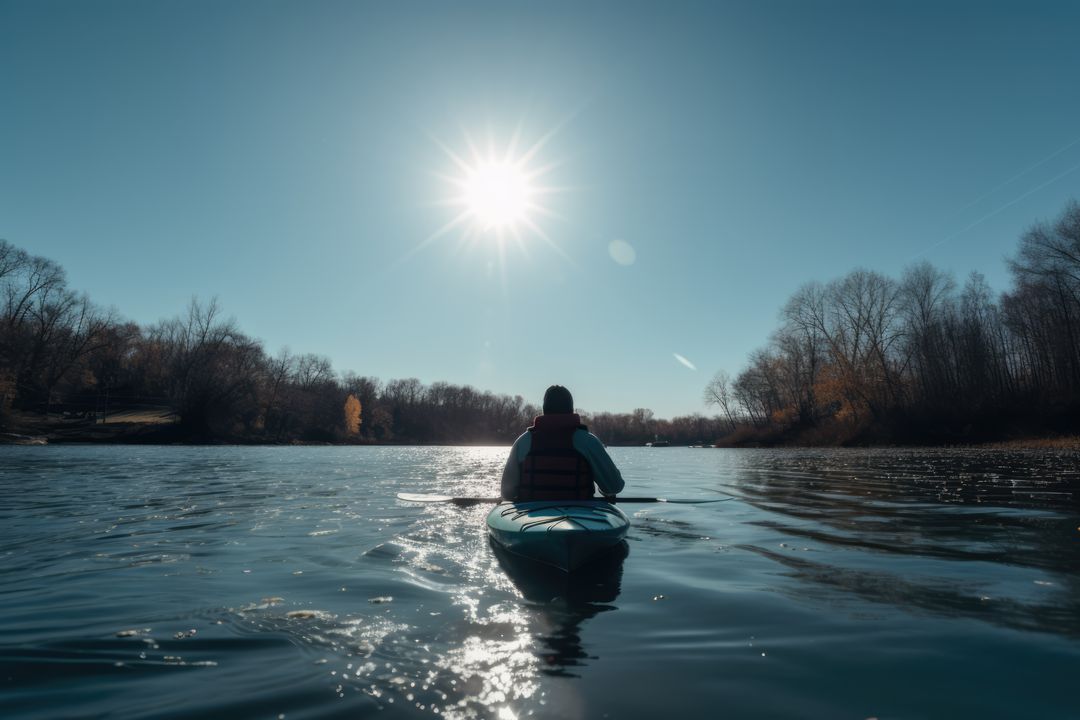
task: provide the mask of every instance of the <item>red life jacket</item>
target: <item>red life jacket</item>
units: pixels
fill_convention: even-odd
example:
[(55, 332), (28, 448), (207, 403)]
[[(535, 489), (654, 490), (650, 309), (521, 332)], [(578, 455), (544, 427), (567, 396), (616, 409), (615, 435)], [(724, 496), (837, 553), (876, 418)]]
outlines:
[(572, 437), (577, 429), (588, 429), (581, 423), (578, 414), (547, 414), (535, 417), (534, 424), (527, 429), (531, 434), (531, 449), (520, 465), (520, 482), (516, 500), (553, 500), (586, 499), (593, 497), (594, 487), (591, 468), (585, 458), (573, 448)]

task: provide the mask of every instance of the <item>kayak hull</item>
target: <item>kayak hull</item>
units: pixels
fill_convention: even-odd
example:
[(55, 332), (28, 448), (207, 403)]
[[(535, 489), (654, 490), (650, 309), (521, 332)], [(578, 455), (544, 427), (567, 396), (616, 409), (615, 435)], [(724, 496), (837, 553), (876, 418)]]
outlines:
[(607, 553), (620, 544), (629, 529), (630, 521), (618, 506), (601, 500), (505, 502), (497, 505), (487, 516), (487, 527), (492, 540), (511, 553), (570, 572)]

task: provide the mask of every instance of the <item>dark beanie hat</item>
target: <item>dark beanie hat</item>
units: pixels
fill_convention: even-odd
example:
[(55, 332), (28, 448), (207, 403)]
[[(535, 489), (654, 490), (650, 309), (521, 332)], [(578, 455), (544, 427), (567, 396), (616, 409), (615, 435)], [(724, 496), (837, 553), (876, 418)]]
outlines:
[(569, 414), (574, 412), (574, 405), (573, 398), (570, 392), (566, 387), (559, 385), (552, 385), (546, 390), (543, 400), (543, 414)]

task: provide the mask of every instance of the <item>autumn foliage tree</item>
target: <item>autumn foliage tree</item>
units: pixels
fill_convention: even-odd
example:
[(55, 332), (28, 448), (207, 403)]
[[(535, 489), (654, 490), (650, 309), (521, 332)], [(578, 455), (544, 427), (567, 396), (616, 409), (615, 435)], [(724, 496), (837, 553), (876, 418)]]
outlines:
[(354, 395), (350, 394), (346, 397), (343, 410), (345, 431), (347, 435), (352, 436), (358, 435), (362, 421), (361, 418), (361, 403)]
[(745, 369), (732, 380), (719, 374), (706, 389), (706, 400), (728, 415), (738, 414), (742, 424), (768, 430), (795, 428), (805, 437), (817, 436), (829, 441), (867, 435), (896, 439), (933, 440), (974, 438), (998, 435), (1018, 423), (1038, 428), (1080, 429), (1080, 204), (1070, 202), (1056, 222), (1035, 224), (1021, 239), (1017, 254), (1010, 262), (1012, 289), (996, 298), (981, 274), (973, 273), (960, 288), (952, 276), (923, 261), (908, 268), (898, 280), (861, 268), (828, 283), (808, 283), (795, 292), (782, 309), (779, 327), (766, 347), (752, 353)]

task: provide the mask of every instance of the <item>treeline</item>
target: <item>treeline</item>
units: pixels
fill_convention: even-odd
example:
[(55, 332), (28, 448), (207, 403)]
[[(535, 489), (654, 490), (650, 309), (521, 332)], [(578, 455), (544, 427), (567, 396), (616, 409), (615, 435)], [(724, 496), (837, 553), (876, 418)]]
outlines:
[(582, 421), (608, 445), (640, 445), (659, 440), (666, 441), (673, 445), (686, 445), (709, 444), (730, 431), (726, 422), (718, 417), (709, 417), (699, 414), (675, 417), (669, 420), (656, 418), (650, 409), (639, 408), (630, 413), (582, 412)]
[[(510, 443), (541, 411), (518, 396), (506, 396), (442, 382), (425, 385), (414, 379), (382, 381), (352, 373), (337, 373), (328, 359), (314, 354), (268, 353), (261, 342), (244, 334), (233, 320), (223, 318), (218, 304), (193, 301), (183, 315), (144, 327), (121, 319), (115, 312), (97, 307), (87, 296), (70, 290), (63, 269), (52, 260), (34, 256), (0, 239), (0, 428), (29, 416), (65, 418), (74, 423), (101, 421), (109, 412), (134, 407), (168, 408), (179, 419), (172, 438), (191, 440), (226, 440), (260, 442), (318, 441), (404, 443)], [(585, 419), (610, 444), (641, 444), (659, 437), (687, 445), (715, 438), (718, 422), (699, 415), (659, 421), (651, 411), (642, 409), (626, 414), (595, 413)]]
[(779, 326), (767, 346), (750, 355), (748, 366), (734, 378), (722, 371), (706, 386), (705, 401), (716, 406), (736, 439), (793, 439), (825, 443), (853, 441), (937, 442), (979, 440), (1026, 432), (1075, 432), (1080, 426), (1080, 204), (1071, 201), (1054, 224), (1038, 223), (1022, 236), (1016, 255), (1008, 261), (1012, 284), (1008, 291), (996, 296), (979, 273), (972, 273), (960, 287), (952, 276), (925, 262), (910, 267), (898, 280), (862, 268), (826, 284), (810, 283), (799, 289), (783, 307)]
[[(1054, 223), (1032, 226), (1009, 263), (1012, 281), (1009, 291), (996, 295), (976, 272), (962, 284), (928, 263), (913, 265), (898, 280), (862, 268), (830, 282), (805, 284), (786, 303), (769, 345), (751, 354), (747, 367), (734, 378), (721, 371), (707, 386), (704, 399), (720, 411), (715, 418), (695, 414), (663, 421), (644, 408), (628, 413), (584, 413), (584, 422), (609, 445), (635, 445), (659, 439), (675, 444), (759, 442), (967, 442), (1025, 433), (1076, 432), (1080, 427), (1080, 205), (1072, 201)], [(181, 438), (259, 442), (318, 441), (422, 443), (510, 443), (540, 410), (523, 399), (441, 382), (425, 385), (415, 379), (382, 381), (350, 372), (337, 373), (326, 357), (282, 351), (273, 355), (222, 315), (216, 303), (192, 302), (184, 314), (146, 327), (126, 321), (69, 288), (63, 268), (0, 239), (0, 428), (28, 415), (103, 417), (107, 411), (144, 404), (174, 411)]]
[(426, 386), (413, 379), (386, 382), (350, 373), (337, 374), (327, 358), (311, 354), (267, 353), (261, 342), (244, 334), (233, 320), (223, 318), (215, 301), (204, 305), (193, 299), (185, 314), (145, 327), (120, 319), (114, 311), (100, 309), (86, 295), (71, 291), (61, 266), (0, 240), (0, 426), (11, 425), (16, 415), (47, 415), (99, 419), (109, 410), (136, 407), (165, 407), (176, 414), (181, 438), (263, 441), (510, 442), (538, 411), (521, 399), (443, 383)]

